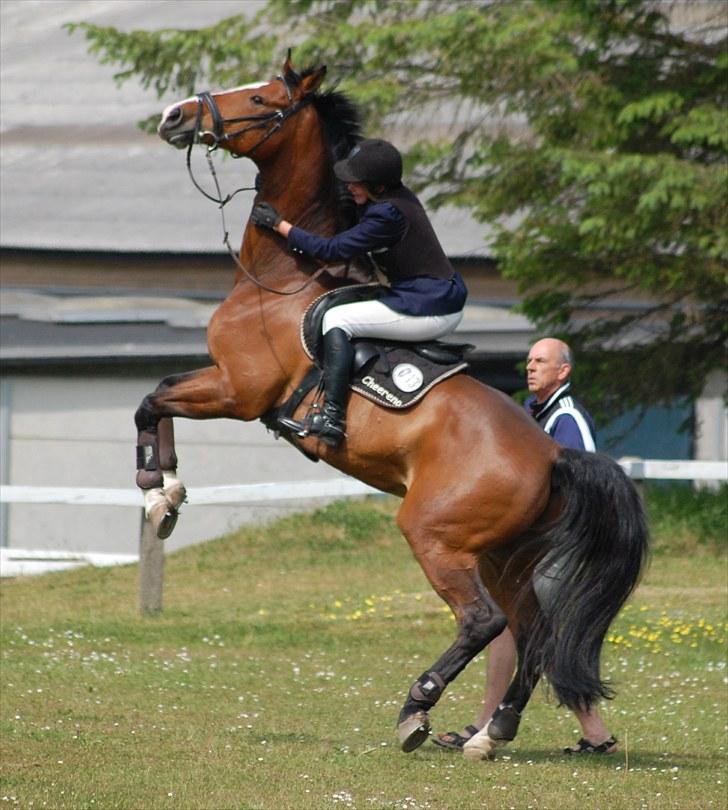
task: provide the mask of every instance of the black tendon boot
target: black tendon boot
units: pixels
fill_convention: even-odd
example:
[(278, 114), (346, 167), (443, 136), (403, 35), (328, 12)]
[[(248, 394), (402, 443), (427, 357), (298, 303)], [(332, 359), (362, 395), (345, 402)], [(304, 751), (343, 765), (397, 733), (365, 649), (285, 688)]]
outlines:
[(301, 436), (316, 435), (326, 444), (332, 447), (338, 446), (345, 437), (345, 413), (348, 394), (351, 363), (353, 356), (353, 348), (346, 333), (340, 328), (336, 327), (328, 331), (324, 336), (324, 385), (325, 403), (321, 411), (298, 421), (288, 418), (280, 418), (279, 424), (294, 431)]

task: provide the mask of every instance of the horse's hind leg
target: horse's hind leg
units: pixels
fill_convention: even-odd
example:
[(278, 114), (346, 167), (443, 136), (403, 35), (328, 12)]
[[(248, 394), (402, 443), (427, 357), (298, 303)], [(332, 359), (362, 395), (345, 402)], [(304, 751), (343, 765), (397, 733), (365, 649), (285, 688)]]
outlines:
[(458, 625), (457, 639), (440, 658), (418, 678), (411, 688), (399, 716), (398, 729), (402, 750), (409, 752), (420, 746), (428, 737), (430, 728), (428, 712), (438, 701), (445, 688), (490, 641), (502, 632), (506, 624), (506, 617), (481, 583), (476, 557), (449, 544), (442, 530), (427, 531), (422, 525), (410, 521), (409, 511), (403, 506), (398, 517), (399, 524), (425, 574), (436, 592), (452, 609)]
[(153, 393), (145, 397), (135, 415), (135, 422), (138, 430), (137, 453), (137, 485), (144, 490), (145, 510), (159, 539), (166, 539), (175, 527), (180, 507), (187, 497), (183, 482), (177, 477), (177, 467), (172, 416), (185, 416), (191, 418), (212, 418), (229, 415), (229, 399), (218, 368), (210, 368), (165, 378)]
[(520, 722), (521, 715), (531, 696), (539, 679), (539, 673), (535, 671), (527, 672), (523, 666), (523, 644), (519, 642), (519, 664), (514, 678), (501, 703), (486, 726), (466, 741), (462, 751), (466, 758), (476, 760), (491, 759), (496, 749), (515, 739)]

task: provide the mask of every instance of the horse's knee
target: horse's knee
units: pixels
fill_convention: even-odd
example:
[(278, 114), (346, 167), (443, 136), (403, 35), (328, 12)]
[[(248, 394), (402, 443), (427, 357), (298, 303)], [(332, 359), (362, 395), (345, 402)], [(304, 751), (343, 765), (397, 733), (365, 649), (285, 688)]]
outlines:
[(145, 396), (135, 414), (134, 419), (138, 431), (155, 431), (159, 420), (159, 416), (154, 405), (153, 398), (153, 393)]

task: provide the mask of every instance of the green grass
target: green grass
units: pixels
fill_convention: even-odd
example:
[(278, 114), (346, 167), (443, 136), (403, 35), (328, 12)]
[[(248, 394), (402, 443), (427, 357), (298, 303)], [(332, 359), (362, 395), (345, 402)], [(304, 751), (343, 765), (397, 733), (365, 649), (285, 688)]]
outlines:
[[(433, 594), (393, 524), (393, 501), (376, 498), (339, 504), (171, 554), (166, 563), (164, 613), (152, 618), (137, 615), (137, 567), (80, 570), (0, 583), (0, 765), (2, 806), (30, 808), (397, 808), (543, 808), (724, 808), (726, 804), (725, 558), (691, 529), (675, 537), (663, 533), (646, 581), (616, 621), (604, 650), (604, 667), (619, 696), (602, 710), (623, 748), (617, 756), (569, 759), (558, 752), (579, 736), (572, 714), (551, 704), (540, 689), (526, 711), (518, 739), (493, 762), (473, 763), (428, 744), (408, 756), (398, 750), (394, 725), (410, 682), (453, 640), (453, 620)], [(459, 729), (474, 718), (483, 688), (484, 656), (480, 656), (448, 689), (431, 717), (437, 730)], [(690, 555), (675, 553), (690, 542)]]
[(728, 540), (728, 484), (724, 484), (716, 491), (704, 489), (696, 491), (689, 482), (668, 485), (647, 487), (645, 491), (645, 501), (653, 532), (657, 541), (654, 549), (655, 553), (683, 554), (702, 549), (707, 549), (716, 552), (725, 551)]

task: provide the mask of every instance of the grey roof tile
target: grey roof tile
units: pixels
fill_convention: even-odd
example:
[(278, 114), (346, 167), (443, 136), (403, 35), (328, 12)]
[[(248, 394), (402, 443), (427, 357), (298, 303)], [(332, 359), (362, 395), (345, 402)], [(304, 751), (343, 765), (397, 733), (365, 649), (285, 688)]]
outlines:
[[(3, 57), (0, 66), (0, 131), (2, 135), (0, 203), (0, 246), (33, 249), (222, 253), (222, 236), (218, 210), (195, 191), (185, 174), (184, 155), (137, 129), (136, 122), (160, 111), (175, 98), (156, 99), (156, 94), (131, 81), (118, 88), (113, 80), (114, 68), (89, 55), (82, 32), (70, 36), (61, 26), (68, 21), (86, 21), (123, 28), (198, 27), (246, 10), (257, 10), (259, 3), (236, 0), (207, 0), (203, 3), (156, 0), (55, 0), (48, 2), (5, 0), (0, 5), (0, 34)], [(453, 256), (486, 255), (485, 230), (462, 213), (444, 210), (433, 215), (433, 222), (447, 252)], [(252, 183), (255, 171), (249, 161), (216, 160), (224, 191)], [(240, 241), (252, 197), (239, 194), (227, 215), (233, 245)], [(208, 169), (199, 153), (195, 160), (204, 183)]]

